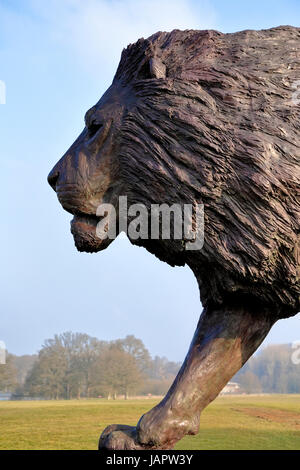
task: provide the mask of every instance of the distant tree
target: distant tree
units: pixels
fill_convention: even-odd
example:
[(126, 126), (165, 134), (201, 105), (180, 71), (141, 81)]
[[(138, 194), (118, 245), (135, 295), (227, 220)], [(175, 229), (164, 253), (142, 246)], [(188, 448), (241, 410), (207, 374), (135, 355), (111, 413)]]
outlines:
[(262, 391), (262, 387), (259, 379), (253, 372), (248, 370), (240, 377), (240, 384), (243, 390), (247, 393), (261, 393)]
[(35, 355), (26, 355), (18, 356), (14, 355), (13, 357), (13, 361), (14, 365), (17, 370), (17, 381), (19, 386), (21, 386), (25, 383), (26, 377), (31, 369), (38, 358), (38, 355), (34, 354)]
[(293, 350), (290, 345), (269, 345), (248, 361), (248, 362), (239, 372), (235, 377), (235, 380), (241, 384), (247, 383), (249, 385), (250, 382), (254, 383), (254, 379), (253, 375), (255, 375), (260, 382), (261, 388), (264, 393), (300, 393), (300, 370), (299, 365), (293, 364), (291, 359)]
[(136, 364), (142, 373), (147, 373), (151, 365), (151, 357), (148, 351), (141, 340), (137, 338), (133, 335), (128, 335), (123, 339), (119, 339), (110, 343), (117, 347), (119, 347), (124, 351), (130, 355), (135, 358)]
[(118, 394), (124, 394), (125, 398), (126, 398), (138, 388), (140, 387), (143, 381), (143, 376), (138, 366), (136, 358), (129, 353), (112, 344), (111, 346), (102, 352), (92, 367), (92, 371), (91, 375), (93, 383), (93, 389), (94, 393), (102, 394), (108, 397), (113, 396), (114, 398)]
[(6, 355), (6, 363), (4, 364), (0, 364), (0, 391), (5, 392), (13, 392), (15, 388), (17, 385), (17, 369), (16, 369), (14, 364), (13, 355), (12, 355), (8, 353)]
[(104, 349), (107, 348), (107, 343), (103, 341), (99, 341), (97, 338), (91, 337), (87, 334), (77, 333), (76, 335), (65, 337), (65, 341), (64, 345), (67, 349), (69, 353), (69, 371), (70, 379), (73, 384), (73, 389), (78, 399), (82, 395), (88, 397), (90, 396), (90, 387), (92, 382), (91, 375), (91, 370), (92, 366)]
[(53, 339), (46, 340), (39, 353), (38, 359), (34, 365), (26, 380), (25, 389), (28, 394), (43, 396), (54, 399), (63, 398), (68, 399), (76, 397), (79, 398), (82, 393), (87, 397), (89, 393), (90, 381), (90, 370), (93, 363), (98, 356), (100, 351), (103, 346), (103, 342), (99, 342), (96, 338), (92, 338), (85, 334), (67, 332), (60, 335), (55, 335)]
[(59, 349), (56, 344), (56, 347), (52, 347), (46, 346), (40, 351), (38, 360), (35, 363), (32, 369), (28, 375), (25, 384), (24, 389), (29, 395), (43, 397), (53, 399), (66, 398), (65, 393), (65, 381), (67, 365), (62, 349)]
[(161, 379), (147, 378), (144, 382), (140, 389), (141, 396), (142, 395), (149, 395), (149, 394), (158, 396), (162, 396), (166, 394), (170, 387), (173, 381), (173, 378), (165, 379)]
[(290, 372), (288, 376), (288, 380), (287, 385), (288, 393), (300, 393), (300, 371), (296, 370), (296, 368)]
[(155, 356), (151, 364), (151, 369), (149, 375), (150, 377), (154, 379), (167, 380), (173, 379), (177, 374), (181, 364), (179, 363), (169, 361), (166, 357), (163, 357)]
[(292, 366), (291, 359), (291, 352), (289, 347), (285, 345), (270, 345), (261, 351), (256, 357), (252, 364), (252, 370), (260, 379), (264, 392), (271, 393), (288, 393), (288, 375)]

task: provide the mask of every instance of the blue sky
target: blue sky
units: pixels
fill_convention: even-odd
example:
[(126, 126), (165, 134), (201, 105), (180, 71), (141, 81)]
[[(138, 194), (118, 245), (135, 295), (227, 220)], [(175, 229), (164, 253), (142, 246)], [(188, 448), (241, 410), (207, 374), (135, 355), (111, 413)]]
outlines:
[[(36, 353), (45, 338), (67, 330), (84, 332), (108, 340), (132, 334), (142, 339), (152, 354), (165, 355), (171, 359), (183, 360), (201, 310), (197, 285), (189, 268), (170, 268), (140, 248), (134, 247), (125, 239), (117, 240), (105, 251), (96, 255), (80, 254), (75, 250), (69, 229), (70, 215), (62, 210), (53, 192), (46, 182), (48, 172), (82, 130), (84, 112), (99, 99), (112, 80), (123, 47), (142, 36), (146, 37), (159, 30), (212, 28), (227, 32), (245, 29), (258, 29), (287, 24), (300, 26), (300, 1), (259, 1), (125, 0), (121, 1), (87, 0), (0, 0), (0, 80), (5, 81), (7, 90), (6, 105), (0, 105), (0, 150), (2, 207), (0, 239), (1, 263), (1, 310), (0, 337), (12, 353)], [(278, 322), (265, 342), (290, 342), (300, 339), (300, 315), (292, 319)]]

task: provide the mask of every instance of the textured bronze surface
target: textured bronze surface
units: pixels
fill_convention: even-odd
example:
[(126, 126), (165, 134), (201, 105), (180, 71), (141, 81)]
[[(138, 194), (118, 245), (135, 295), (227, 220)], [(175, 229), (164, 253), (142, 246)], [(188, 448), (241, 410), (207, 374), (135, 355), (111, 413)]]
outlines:
[(143, 416), (135, 428), (119, 425), (107, 428), (102, 435), (99, 444), (100, 448), (119, 449), (168, 449), (183, 436), (198, 432), (200, 411), (216, 397), (223, 387), (253, 353), (278, 319), (295, 315), (300, 309), (300, 193), (299, 103), (295, 97), (295, 88), (300, 78), (300, 29), (286, 26), (260, 31), (245, 31), (227, 35), (216, 31), (175, 30), (170, 33), (159, 32), (147, 39), (141, 39), (124, 50), (113, 83), (97, 104), (86, 113), (86, 126), (78, 138), (49, 174), (49, 182), (55, 190), (63, 207), (74, 215), (71, 228), (77, 248), (81, 251), (96, 252), (106, 248), (111, 240), (101, 241), (96, 235), (96, 209), (101, 202), (111, 202), (118, 211), (118, 197), (127, 195), (129, 204), (142, 203), (149, 207), (154, 203), (203, 203), (205, 211), (205, 240), (203, 248), (197, 252), (186, 251), (182, 240), (132, 240), (171, 265), (189, 265), (198, 280), (201, 298), (204, 309), (187, 357), (172, 387), (162, 402)]

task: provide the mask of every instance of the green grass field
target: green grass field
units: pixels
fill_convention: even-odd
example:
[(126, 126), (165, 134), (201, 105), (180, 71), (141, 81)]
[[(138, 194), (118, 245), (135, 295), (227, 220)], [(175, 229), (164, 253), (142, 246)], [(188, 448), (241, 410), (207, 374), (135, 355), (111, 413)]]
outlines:
[[(0, 402), (0, 449), (96, 449), (98, 438), (101, 432), (107, 425), (112, 423), (135, 424), (140, 416), (156, 403), (152, 400), (109, 401), (101, 400), (44, 401), (22, 402)], [(300, 449), (300, 395), (282, 395), (248, 396), (221, 396), (202, 413), (200, 432), (197, 436), (187, 436), (175, 448), (179, 450), (214, 449), (283, 449), (287, 450)]]

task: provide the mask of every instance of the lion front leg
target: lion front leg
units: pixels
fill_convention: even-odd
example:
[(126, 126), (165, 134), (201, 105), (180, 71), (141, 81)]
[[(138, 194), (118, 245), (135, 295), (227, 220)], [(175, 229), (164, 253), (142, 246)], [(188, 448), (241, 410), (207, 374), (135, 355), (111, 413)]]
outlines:
[(136, 427), (117, 425), (110, 426), (103, 431), (99, 443), (99, 449), (170, 449), (185, 435), (198, 433), (201, 412), (209, 403), (215, 399), (230, 379), (243, 365), (255, 351), (267, 335), (274, 322), (267, 312), (248, 307), (229, 306), (211, 309), (207, 308), (202, 313), (187, 356), (174, 382), (164, 399), (152, 409), (141, 417)]

